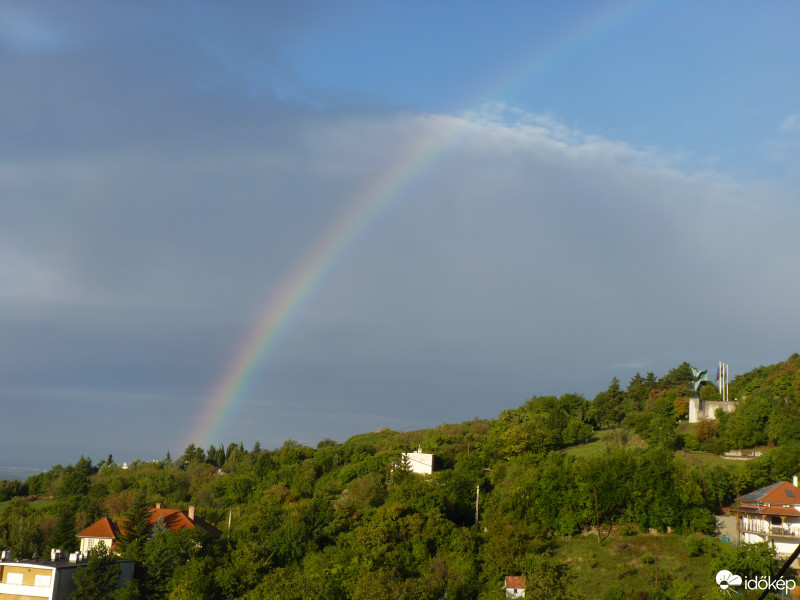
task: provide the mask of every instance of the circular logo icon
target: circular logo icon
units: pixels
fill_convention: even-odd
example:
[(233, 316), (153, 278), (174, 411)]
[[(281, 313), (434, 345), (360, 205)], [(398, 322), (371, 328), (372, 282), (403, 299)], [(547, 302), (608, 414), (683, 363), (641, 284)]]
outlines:
[(721, 570), (716, 575), (715, 580), (721, 589), (725, 590), (732, 586), (738, 586), (742, 584), (742, 577), (734, 574), (727, 570)]

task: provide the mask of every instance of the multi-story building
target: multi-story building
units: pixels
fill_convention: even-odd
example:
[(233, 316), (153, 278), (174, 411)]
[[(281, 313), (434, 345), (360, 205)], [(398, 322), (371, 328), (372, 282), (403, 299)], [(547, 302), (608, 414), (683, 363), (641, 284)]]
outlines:
[(782, 481), (740, 496), (731, 510), (737, 515), (737, 529), (741, 542), (749, 543), (770, 542), (775, 548), (778, 555), (789, 556), (800, 543), (800, 490), (797, 486), (796, 476), (793, 483)]

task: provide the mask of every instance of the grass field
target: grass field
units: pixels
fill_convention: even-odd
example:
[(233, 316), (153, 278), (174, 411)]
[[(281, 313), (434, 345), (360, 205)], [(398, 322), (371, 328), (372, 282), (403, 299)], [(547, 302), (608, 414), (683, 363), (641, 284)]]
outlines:
[[(35, 500), (28, 503), (29, 507), (35, 510), (41, 510), (45, 508), (51, 504), (53, 500)], [(6, 501), (0, 502), (0, 511), (1, 513), (10, 502), (10, 500)]]
[[(604, 452), (610, 448), (615, 447), (619, 447), (623, 440), (619, 437), (623, 429), (595, 430), (587, 443), (569, 447), (562, 451), (568, 454), (577, 457), (587, 457), (596, 455)], [(645, 444), (639, 436), (632, 433), (628, 433), (628, 438), (625, 442), (626, 447), (641, 447)]]
[(651, 593), (657, 589), (666, 590), (670, 598), (683, 598), (714, 597), (718, 590), (714, 578), (715, 572), (711, 557), (704, 555), (689, 558), (685, 546), (687, 537), (673, 534), (648, 534), (629, 536), (613, 536), (600, 542), (595, 535), (582, 536), (560, 540), (555, 558), (568, 566), (568, 576), (577, 591), (582, 592), (587, 599), (601, 599), (614, 596), (615, 589), (630, 594), (644, 592)]
[(705, 452), (685, 450), (676, 451), (676, 457), (681, 458), (691, 465), (698, 467), (702, 465), (704, 467), (722, 466), (725, 467), (738, 464), (742, 464), (737, 461), (726, 460), (719, 455)]

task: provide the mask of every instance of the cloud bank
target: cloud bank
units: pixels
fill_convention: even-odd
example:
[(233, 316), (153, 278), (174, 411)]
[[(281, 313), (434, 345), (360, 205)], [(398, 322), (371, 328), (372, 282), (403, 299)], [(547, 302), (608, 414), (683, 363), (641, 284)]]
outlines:
[[(237, 19), (196, 35), (180, 29), (170, 39), (131, 15), (101, 14), (110, 27), (90, 31), (79, 11), (67, 14), (55, 6), (47, 13), (0, 11), (0, 63), (8, 81), (0, 98), (0, 392), (5, 410), (0, 423), (0, 454), (5, 464), (22, 467), (74, 462), (82, 453), (126, 459), (175, 455), (237, 349), (311, 247), (348, 211), (364, 189), (421, 147), (436, 150), (405, 181), (334, 260), (219, 425), (214, 443), (244, 442), (276, 447), (289, 437), (308, 443), (384, 427), (407, 429), (494, 415), (535, 395), (580, 392), (591, 398), (616, 375), (624, 384), (635, 371), (662, 373), (686, 360), (705, 369), (724, 359), (736, 373), (783, 359), (797, 349), (796, 268), (800, 258), (793, 230), (798, 220), (796, 197), (773, 183), (738, 181), (664, 149), (638, 146), (566, 125), (555, 114), (534, 114), (516, 107), (491, 103), (457, 115), (391, 110), (340, 101), (301, 83), (280, 46), (303, 29), (301, 11), (272, 11), (267, 43), (256, 46), (260, 31), (244, 28), (235, 45), (222, 39)], [(209, 18), (194, 16), (197, 31), (205, 31)], [(784, 135), (796, 126), (792, 116), (783, 123)]]

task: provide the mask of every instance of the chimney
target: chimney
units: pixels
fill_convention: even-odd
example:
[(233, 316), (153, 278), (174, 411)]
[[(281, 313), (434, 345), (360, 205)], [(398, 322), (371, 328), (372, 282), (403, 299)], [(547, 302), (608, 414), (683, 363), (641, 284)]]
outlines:
[(189, 505), (188, 510), (188, 517), (190, 521), (194, 521), (195, 519), (195, 506), (193, 505)]
[(162, 504), (161, 502), (157, 502), (155, 505), (156, 510), (157, 509), (161, 509), (162, 508)]
[(792, 484), (796, 487), (798, 487), (798, 476), (796, 475), (795, 474), (792, 478)]

